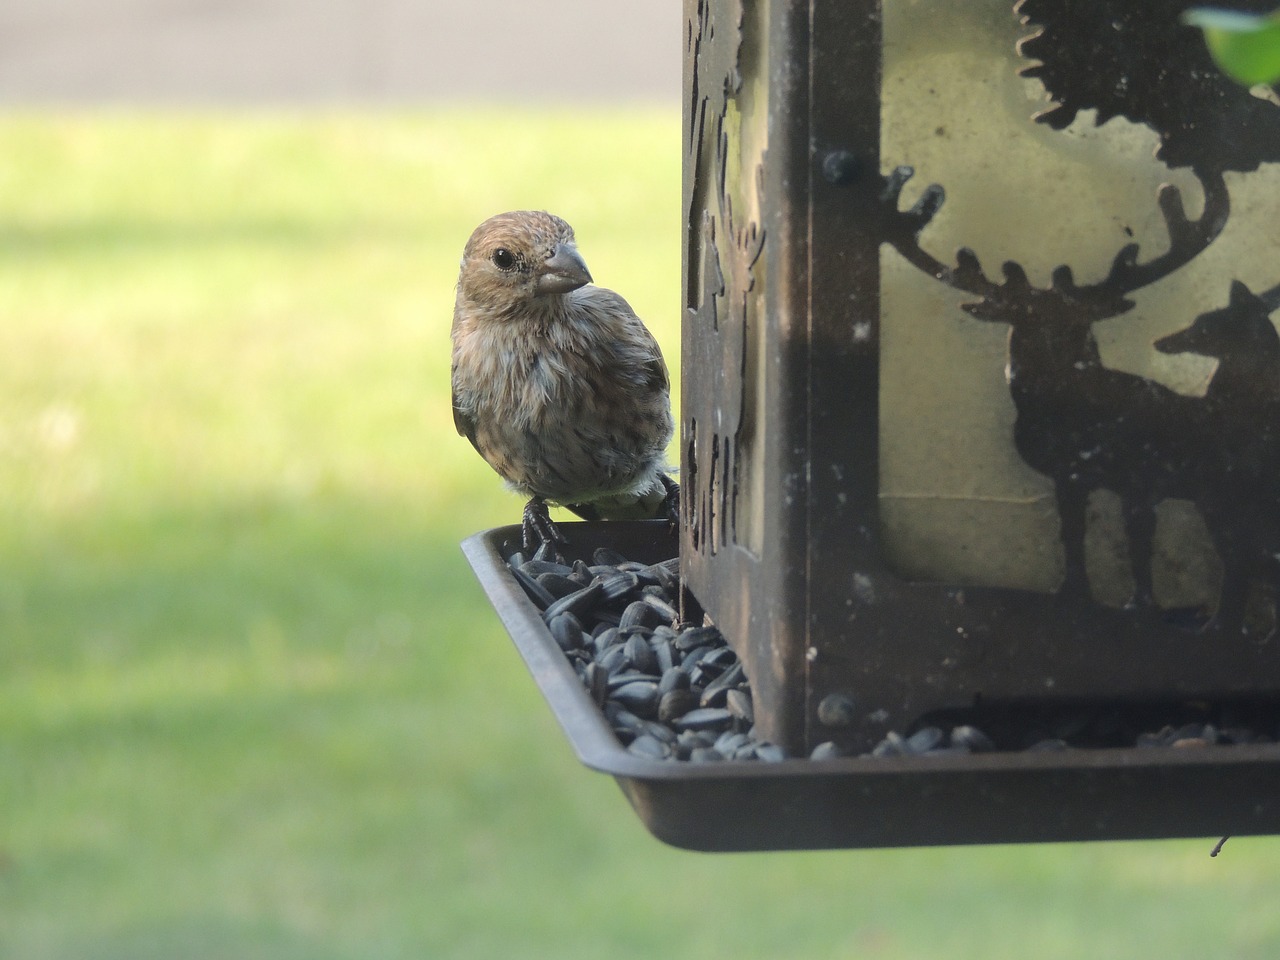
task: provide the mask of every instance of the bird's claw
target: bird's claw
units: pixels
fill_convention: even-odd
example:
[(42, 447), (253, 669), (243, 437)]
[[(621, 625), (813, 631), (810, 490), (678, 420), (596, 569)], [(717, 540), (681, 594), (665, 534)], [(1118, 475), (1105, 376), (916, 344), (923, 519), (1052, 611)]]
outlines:
[(680, 526), (680, 485), (666, 474), (661, 474), (659, 478), (665, 490), (665, 495), (661, 505), (664, 514), (674, 530)]
[(525, 552), (530, 553), (539, 547), (548, 544), (564, 544), (569, 542), (550, 517), (546, 501), (540, 497), (533, 497), (525, 505), (522, 517), (522, 544)]

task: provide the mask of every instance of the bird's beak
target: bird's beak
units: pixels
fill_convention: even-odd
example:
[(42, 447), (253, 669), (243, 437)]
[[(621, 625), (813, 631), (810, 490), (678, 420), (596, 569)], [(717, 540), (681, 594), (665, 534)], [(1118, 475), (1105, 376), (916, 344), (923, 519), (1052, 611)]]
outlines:
[(592, 282), (592, 278), (582, 258), (574, 247), (563, 243), (557, 245), (552, 254), (541, 266), (536, 283), (537, 293), (542, 294), (561, 294), (566, 293)]

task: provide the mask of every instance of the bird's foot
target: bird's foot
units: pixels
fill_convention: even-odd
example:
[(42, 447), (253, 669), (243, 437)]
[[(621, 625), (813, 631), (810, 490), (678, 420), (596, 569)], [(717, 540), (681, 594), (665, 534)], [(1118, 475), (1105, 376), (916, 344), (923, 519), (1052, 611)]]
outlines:
[(661, 474), (659, 478), (665, 490), (665, 495), (661, 505), (663, 513), (670, 522), (673, 529), (680, 526), (680, 485), (666, 474)]
[(564, 544), (569, 541), (559, 530), (555, 523), (551, 520), (546, 502), (542, 497), (533, 497), (525, 505), (522, 517), (522, 545), (527, 554), (549, 544), (553, 551), (556, 544)]

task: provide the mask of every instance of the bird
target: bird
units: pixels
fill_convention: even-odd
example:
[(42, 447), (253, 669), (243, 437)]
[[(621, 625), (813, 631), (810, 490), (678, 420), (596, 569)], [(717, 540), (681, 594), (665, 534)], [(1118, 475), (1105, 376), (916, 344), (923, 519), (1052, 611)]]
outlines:
[(545, 211), (521, 210), (496, 214), (474, 228), (461, 258), (451, 335), (451, 383), (454, 425), (512, 490), (528, 498), (522, 514), (521, 537), (525, 551), (569, 542), (550, 518), (548, 504), (561, 505), (586, 520), (664, 518), (679, 524), (679, 485), (672, 479), (665, 452), (674, 432), (670, 401), (670, 378), (658, 342), (622, 296), (594, 283), (568, 222)]

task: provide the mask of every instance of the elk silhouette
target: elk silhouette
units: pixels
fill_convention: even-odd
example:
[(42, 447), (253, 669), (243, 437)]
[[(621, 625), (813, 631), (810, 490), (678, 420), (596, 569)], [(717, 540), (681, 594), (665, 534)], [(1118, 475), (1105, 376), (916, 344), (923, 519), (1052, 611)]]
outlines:
[[(1263, 579), (1274, 589), (1273, 610), (1280, 599), (1280, 338), (1268, 315), (1280, 306), (1280, 285), (1257, 296), (1241, 281), (1233, 281), (1227, 306), (1198, 315), (1188, 328), (1155, 341), (1156, 349), (1166, 353), (1193, 353), (1218, 360), (1203, 399), (1204, 413), (1198, 420), (1194, 441), (1199, 447), (1195, 500), (1216, 547), (1223, 569), (1217, 609), (1207, 629), (1238, 634), (1243, 628), (1249, 593), (1253, 580)], [(1280, 626), (1274, 613), (1272, 636)]]
[(961, 248), (952, 267), (920, 248), (919, 235), (946, 199), (941, 185), (929, 185), (911, 209), (899, 210), (900, 191), (914, 171), (901, 166), (886, 177), (880, 199), (887, 217), (885, 240), (914, 266), (945, 284), (982, 298), (962, 307), (975, 318), (1010, 324), (1008, 381), (1016, 412), (1013, 442), (1024, 462), (1053, 481), (1066, 569), (1057, 593), (1064, 598), (1082, 599), (1091, 596), (1085, 554), (1087, 504), (1091, 492), (1106, 488), (1120, 497), (1134, 587), (1131, 607), (1154, 608), (1152, 562), (1156, 504), (1168, 497), (1192, 497), (1196, 489), (1197, 430), (1188, 428), (1206, 413), (1202, 400), (1181, 395), (1146, 378), (1108, 368), (1102, 363), (1091, 324), (1129, 311), (1134, 304), (1126, 295), (1170, 275), (1202, 252), (1221, 233), (1229, 214), (1229, 196), (1220, 172), (1196, 170), (1206, 197), (1200, 219), (1186, 217), (1178, 188), (1164, 184), (1157, 197), (1171, 241), (1168, 251), (1142, 264), (1137, 243), (1119, 250), (1105, 279), (1090, 285), (1076, 285), (1069, 266), (1056, 267), (1049, 288), (1033, 287), (1019, 263), (1004, 263), (1004, 284), (987, 279), (974, 252)]

